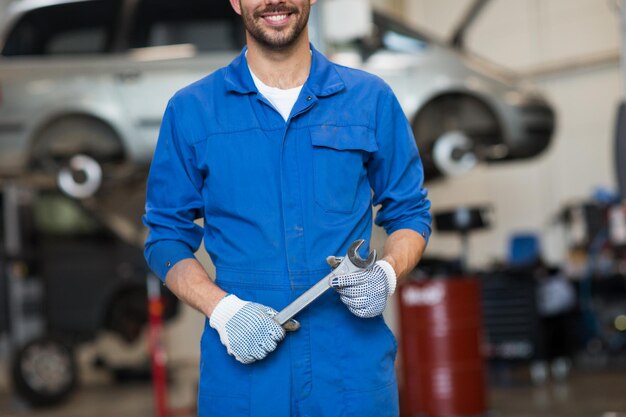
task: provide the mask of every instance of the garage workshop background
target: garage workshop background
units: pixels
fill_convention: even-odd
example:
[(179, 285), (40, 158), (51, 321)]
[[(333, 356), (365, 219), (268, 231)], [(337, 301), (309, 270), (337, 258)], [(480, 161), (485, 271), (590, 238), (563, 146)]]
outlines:
[[(576, 311), (565, 324), (572, 333), (583, 328), (591, 313), (602, 320), (598, 333), (605, 336), (583, 342), (577, 336), (570, 339), (566, 378), (549, 378), (550, 366), (542, 368), (537, 357), (486, 358), (486, 405), (481, 414), (506, 417), (546, 416), (591, 417), (626, 417), (626, 301), (626, 255), (606, 244), (599, 255), (590, 248), (596, 220), (608, 216), (608, 207), (626, 207), (618, 195), (617, 164), (626, 164), (615, 155), (619, 105), (623, 100), (625, 72), (623, 67), (622, 2), (618, 0), (490, 0), (479, 11), (467, 31), (464, 41), (465, 51), (521, 76), (525, 88), (535, 89), (545, 96), (555, 113), (556, 126), (549, 147), (538, 156), (524, 160), (490, 164), (479, 163), (466, 173), (427, 182), (433, 213), (479, 206), (489, 227), (470, 232), (465, 247), (459, 234), (434, 230), (426, 254), (430, 259), (454, 261), (467, 249), (468, 268), (480, 275), (498, 273), (511, 261), (513, 236), (535, 236), (541, 258), (564, 278), (576, 294)], [(7, 349), (0, 350), (0, 416), (78, 416), (101, 415), (104, 409), (120, 415), (156, 415), (150, 377), (129, 369), (149, 363), (148, 329), (144, 326), (141, 337), (129, 344), (107, 330), (76, 348), (80, 385), (67, 400), (53, 407), (34, 408), (16, 395), (11, 379), (12, 358)], [(168, 399), (184, 415), (193, 415), (200, 337), (205, 317), (181, 303), (178, 313), (164, 324), (163, 340), (168, 359)], [(477, 2), (473, 0), (371, 0), (373, 6), (438, 39), (448, 42), (460, 22)], [(608, 301), (590, 296), (596, 284), (582, 285), (580, 278), (596, 267), (610, 272), (614, 298)], [(405, 336), (400, 323), (400, 298), (394, 298), (385, 312), (386, 321), (399, 340)], [(404, 417), (461, 415), (435, 411), (413, 414), (404, 402)], [(385, 236), (381, 229), (375, 228), (371, 245), (382, 252)], [(197, 254), (211, 274), (215, 271), (205, 252)], [(0, 18), (13, 1), (0, 0)], [(414, 273), (416, 280), (427, 278), (431, 270)], [(537, 316), (521, 318), (525, 323), (542, 320)], [(602, 265), (589, 265), (593, 256), (598, 256)], [(592, 279), (602, 281), (600, 274)]]

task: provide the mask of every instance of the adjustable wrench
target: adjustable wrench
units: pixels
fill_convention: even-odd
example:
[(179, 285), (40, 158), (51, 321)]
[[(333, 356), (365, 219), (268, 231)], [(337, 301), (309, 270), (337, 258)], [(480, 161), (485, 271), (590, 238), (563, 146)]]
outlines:
[(348, 250), (347, 256), (338, 258), (332, 257), (328, 257), (328, 262), (334, 269), (317, 283), (272, 318), (287, 330), (296, 330), (300, 327), (295, 320), (289, 320), (306, 307), (331, 287), (330, 282), (336, 276), (359, 272), (369, 269), (375, 263), (377, 256), (376, 251), (372, 250), (366, 260), (361, 258), (358, 252), (359, 249), (366, 241), (361, 239), (353, 242)]

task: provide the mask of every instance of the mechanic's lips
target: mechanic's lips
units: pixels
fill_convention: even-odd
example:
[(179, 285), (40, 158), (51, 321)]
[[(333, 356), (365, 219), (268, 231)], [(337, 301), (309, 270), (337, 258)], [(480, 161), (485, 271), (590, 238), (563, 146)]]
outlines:
[(289, 21), (292, 15), (292, 13), (280, 13), (282, 14), (278, 14), (264, 15), (262, 17), (263, 19), (268, 25), (276, 27), (278, 26), (282, 26), (286, 25)]

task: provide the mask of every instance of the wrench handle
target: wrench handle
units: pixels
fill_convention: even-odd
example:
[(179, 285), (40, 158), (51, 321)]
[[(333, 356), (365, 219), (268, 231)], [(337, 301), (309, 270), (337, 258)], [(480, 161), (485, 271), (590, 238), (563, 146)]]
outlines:
[(289, 320), (305, 308), (312, 302), (320, 296), (327, 290), (332, 287), (330, 285), (330, 280), (335, 274), (331, 272), (319, 281), (312, 287), (300, 296), (277, 314), (273, 317), (275, 321), (282, 326)]

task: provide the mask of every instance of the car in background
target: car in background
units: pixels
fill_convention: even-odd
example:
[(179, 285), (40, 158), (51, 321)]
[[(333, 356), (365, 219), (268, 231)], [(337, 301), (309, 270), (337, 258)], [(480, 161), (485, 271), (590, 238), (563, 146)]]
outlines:
[(546, 98), (527, 81), (468, 52), (461, 47), (453, 47), (380, 12), (374, 12), (371, 34), (338, 48), (332, 56), (333, 60), (377, 74), (393, 88), (411, 125), (424, 165), (426, 180), (465, 173), (475, 166), (477, 162), (495, 163), (533, 158), (548, 148), (555, 128), (555, 113)]
[[(79, 201), (52, 190), (37, 190), (12, 186), (0, 188), (0, 356), (9, 358), (11, 378), (15, 392), (32, 406), (49, 406), (65, 400), (76, 388), (80, 373), (76, 350), (79, 345), (94, 341), (104, 330), (130, 345), (142, 337), (148, 320), (148, 297), (146, 288), (149, 271), (140, 246), (123, 239), (102, 221), (101, 217)], [(177, 316), (179, 309), (178, 299), (164, 286), (162, 292), (162, 319), (167, 322)], [(119, 370), (102, 361), (101, 367), (115, 375)], [(137, 365), (137, 371), (143, 372), (144, 364)], [(150, 363), (146, 355), (145, 363)]]
[[(102, 166), (105, 178), (118, 178), (130, 167), (144, 166), (150, 163), (166, 101), (180, 88), (229, 63), (243, 47), (245, 38), (240, 18), (231, 9), (229, 3), (187, 0), (20, 0), (9, 7), (0, 38), (0, 176), (22, 175), (34, 172), (56, 172), (76, 154), (88, 155)], [(379, 12), (373, 12), (372, 34), (339, 47), (319, 41), (319, 48), (335, 61), (364, 69), (379, 75), (393, 88), (410, 122), (423, 158), (427, 180), (466, 171), (478, 161), (494, 162), (531, 158), (548, 147), (554, 127), (554, 112), (541, 94), (523, 87), (519, 80), (489, 67), (475, 58), (427, 36)], [(319, 32), (322, 26), (319, 18), (311, 22), (312, 30)]]

